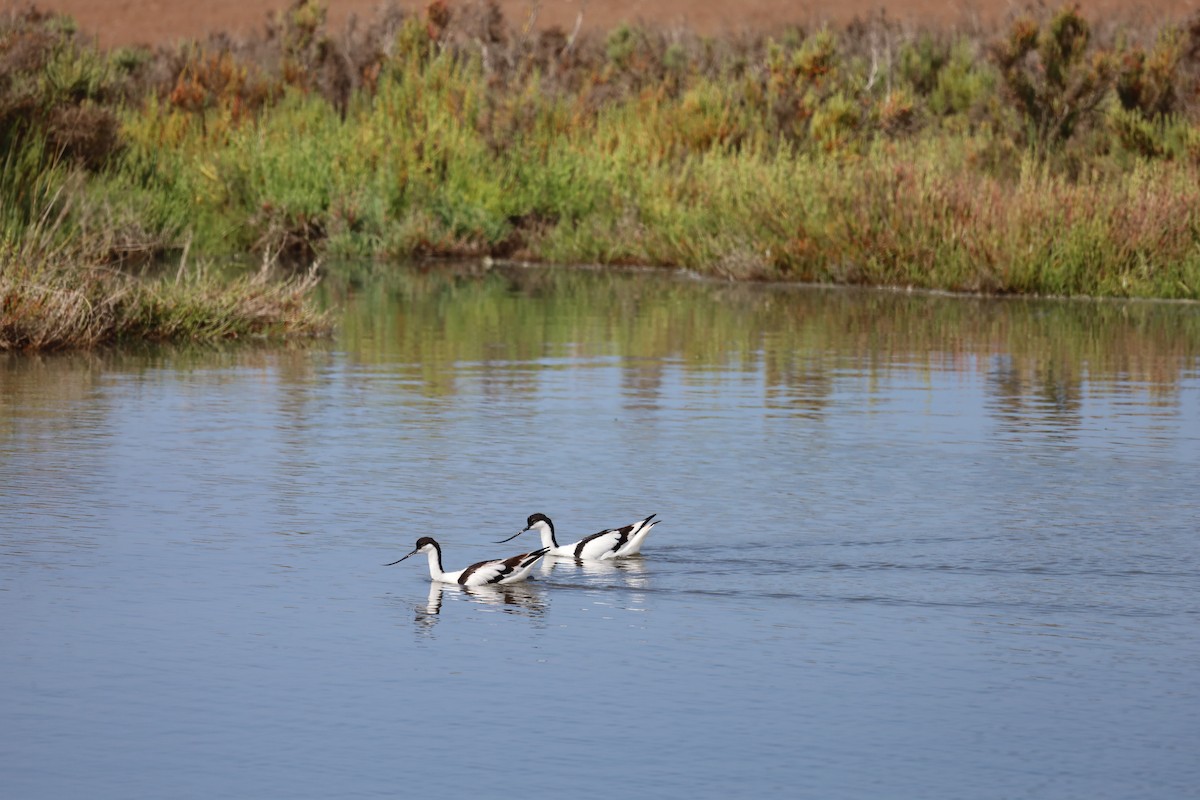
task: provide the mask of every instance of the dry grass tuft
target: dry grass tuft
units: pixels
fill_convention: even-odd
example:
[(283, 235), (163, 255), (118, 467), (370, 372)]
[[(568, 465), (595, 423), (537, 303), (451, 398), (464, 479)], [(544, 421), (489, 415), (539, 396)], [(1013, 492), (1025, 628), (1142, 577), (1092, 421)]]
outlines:
[(170, 277), (137, 277), (106, 267), (82, 267), (71, 265), (44, 265), (34, 268), (22, 267), (17, 259), (7, 256), (0, 268), (0, 350), (48, 350), (95, 346), (135, 340), (197, 342), (259, 338), (291, 338), (329, 335), (332, 326), (328, 315), (314, 310), (310, 294), (318, 280), (315, 269), (303, 275), (280, 280), (268, 277), (265, 272), (231, 281), (198, 268)]

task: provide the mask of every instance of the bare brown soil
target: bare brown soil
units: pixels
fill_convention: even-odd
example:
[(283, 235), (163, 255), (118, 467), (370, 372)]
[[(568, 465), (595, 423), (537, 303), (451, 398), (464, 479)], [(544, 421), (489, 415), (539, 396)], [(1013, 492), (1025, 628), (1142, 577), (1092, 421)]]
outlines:
[[(735, 0), (498, 0), (509, 22), (523, 26), (531, 19), (538, 28), (557, 26), (569, 32), (579, 23), (581, 31), (604, 32), (623, 22), (640, 22), (659, 27), (684, 27), (708, 36), (730, 30), (766, 32), (791, 24), (840, 24), (884, 10), (892, 19), (924, 26), (960, 28), (976, 28), (994, 25), (1025, 4), (1020, 0), (1009, 2), (974, 0)], [(69, 14), (76, 19), (84, 33), (96, 36), (102, 46), (169, 44), (180, 39), (199, 39), (217, 31), (242, 36), (262, 28), (270, 13), (288, 6), (287, 0), (37, 0), (38, 8)], [(1096, 22), (1118, 18), (1153, 27), (1200, 12), (1200, 0), (1077, 0), (1085, 17)], [(369, 20), (380, 7), (380, 0), (327, 0), (331, 30), (340, 30), (352, 15)], [(29, 6), (28, 0), (0, 0), (5, 9)], [(398, 5), (416, 11), (423, 9), (428, 2), (406, 0)], [(470, 0), (450, 0), (451, 7)]]

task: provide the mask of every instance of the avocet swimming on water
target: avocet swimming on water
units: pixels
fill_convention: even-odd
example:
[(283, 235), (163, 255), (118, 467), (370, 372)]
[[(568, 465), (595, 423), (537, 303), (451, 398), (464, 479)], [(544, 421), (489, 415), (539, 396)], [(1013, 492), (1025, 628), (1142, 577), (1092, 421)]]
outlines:
[(530, 530), (537, 530), (547, 555), (571, 557), (583, 560), (603, 560), (639, 554), (643, 542), (651, 529), (660, 520), (653, 520), (655, 513), (640, 521), (618, 528), (603, 530), (571, 544), (557, 545), (552, 521), (545, 514), (535, 513), (527, 518), (527, 526), (516, 534), (498, 543), (506, 542)]
[(482, 561), (455, 572), (445, 572), (442, 567), (441, 558), (441, 548), (437, 541), (430, 537), (422, 537), (417, 540), (415, 549), (406, 556), (385, 566), (391, 566), (397, 564), (413, 555), (424, 552), (428, 555), (430, 576), (432, 580), (469, 586), (503, 585), (525, 580), (536, 563), (548, 550), (544, 547), (534, 551), (513, 556), (508, 558)]

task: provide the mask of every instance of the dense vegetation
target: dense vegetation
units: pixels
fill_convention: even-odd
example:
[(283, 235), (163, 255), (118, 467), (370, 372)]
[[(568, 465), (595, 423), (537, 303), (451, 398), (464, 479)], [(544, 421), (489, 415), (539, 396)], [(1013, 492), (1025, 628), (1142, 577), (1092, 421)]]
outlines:
[[(838, 30), (794, 27), (774, 36), (707, 38), (684, 32), (621, 27), (599, 36), (511, 26), (492, 5), (433, 3), (419, 16), (388, 9), (369, 23), (330, 33), (319, 2), (299, 0), (253, 40), (210, 39), (169, 49), (100, 51), (78, 35), (68, 19), (21, 11), (0, 20), (0, 236), (0, 346), (34, 346), (44, 334), (20, 332), (46, 309), (45, 292), (100, 290), (84, 306), (116, 308), (101, 297), (119, 283), (119, 297), (180, 292), (182, 305), (224, 307), (253, 288), (280, 301), (284, 313), (245, 330), (218, 323), (206, 335), (244, 335), (271, 330), (319, 330), (303, 302), (307, 281), (241, 280), (233, 290), (211, 278), (130, 279), (134, 267), (162, 259), (252, 253), (266, 263), (308, 264), (318, 257), (490, 256), (552, 261), (677, 266), (728, 278), (887, 284), (984, 292), (1200, 298), (1200, 18), (1150, 31), (1091, 23), (1074, 8), (1019, 16), (993, 32), (914, 31), (882, 16)], [(123, 322), (83, 339), (178, 335)]]

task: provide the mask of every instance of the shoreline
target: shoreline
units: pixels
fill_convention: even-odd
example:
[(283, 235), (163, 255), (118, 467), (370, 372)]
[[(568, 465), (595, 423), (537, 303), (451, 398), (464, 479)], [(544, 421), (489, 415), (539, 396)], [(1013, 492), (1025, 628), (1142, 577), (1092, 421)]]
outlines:
[(663, 267), (648, 265), (608, 265), (600, 263), (566, 263), (493, 259), (485, 256), (477, 261), (469, 260), (465, 262), (452, 258), (431, 258), (414, 264), (433, 264), (478, 263), (485, 272), (494, 268), (512, 268), (534, 270), (578, 270), (595, 272), (638, 273), (664, 274), (685, 280), (731, 286), (761, 287), (772, 290), (874, 292), (893, 294), (966, 299), (971, 300), (1024, 301), (1157, 304), (1191, 306), (1200, 307), (1200, 298), (1168, 298), (1145, 296), (1063, 295), (972, 292), (894, 284), (855, 284), (777, 280), (739, 281), (682, 267)]

